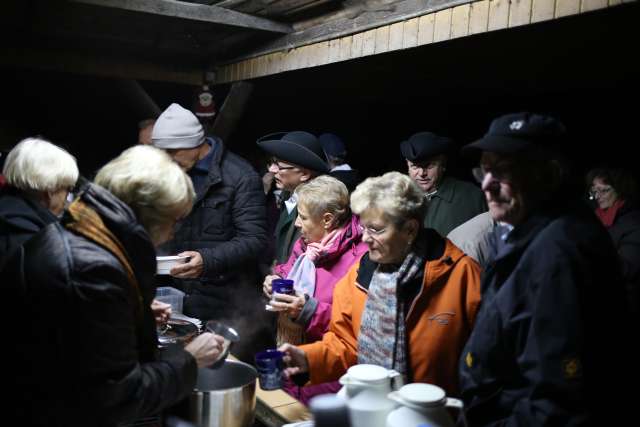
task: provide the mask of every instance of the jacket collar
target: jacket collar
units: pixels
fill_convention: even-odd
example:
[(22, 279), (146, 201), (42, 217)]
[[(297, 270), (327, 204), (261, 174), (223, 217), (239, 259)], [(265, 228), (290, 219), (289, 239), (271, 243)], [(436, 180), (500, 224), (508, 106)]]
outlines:
[(25, 218), (28, 218), (28, 223), (38, 219), (42, 227), (59, 219), (50, 211), (36, 201), (27, 196), (19, 190), (10, 186), (6, 186), (0, 193), (4, 200), (0, 205), (0, 213), (3, 221), (8, 223), (15, 227), (24, 228), (22, 224), (26, 225)]
[(216, 137), (207, 137), (205, 143), (210, 143), (213, 151), (213, 155), (211, 158), (211, 162), (209, 166), (209, 171), (206, 182), (200, 194), (196, 195), (195, 203), (199, 202), (207, 193), (210, 187), (214, 186), (222, 181), (221, 165), (222, 159), (226, 151), (222, 142), (222, 140)]
[(431, 197), (436, 198), (440, 198), (448, 203), (452, 203), (455, 193), (455, 180), (448, 177), (444, 176), (441, 181), (440, 185), (437, 188), (437, 192)]
[[(80, 189), (79, 197), (100, 216), (104, 224), (115, 236), (123, 246), (129, 259), (137, 280), (141, 285), (141, 292), (152, 292), (152, 284), (156, 268), (155, 250), (147, 232), (137, 219), (136, 215), (130, 207), (105, 189), (92, 183), (88, 183)], [(66, 212), (62, 221), (72, 220)], [(153, 297), (149, 295), (144, 296), (148, 299)]]

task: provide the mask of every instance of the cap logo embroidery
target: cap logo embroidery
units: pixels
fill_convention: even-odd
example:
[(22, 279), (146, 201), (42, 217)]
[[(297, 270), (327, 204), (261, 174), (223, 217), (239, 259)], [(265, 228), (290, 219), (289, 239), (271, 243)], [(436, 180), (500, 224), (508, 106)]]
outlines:
[(510, 129), (513, 130), (519, 130), (523, 127), (524, 123), (524, 121), (520, 120), (516, 120), (518, 121), (513, 121), (509, 126)]
[(456, 314), (453, 312), (442, 312), (427, 318), (431, 321), (435, 321), (434, 320), (438, 323), (442, 325), (448, 325), (449, 323), (450, 318), (454, 316)]
[(582, 369), (581, 360), (578, 357), (568, 358), (562, 361), (564, 375), (566, 379), (574, 379), (578, 378), (582, 376)]

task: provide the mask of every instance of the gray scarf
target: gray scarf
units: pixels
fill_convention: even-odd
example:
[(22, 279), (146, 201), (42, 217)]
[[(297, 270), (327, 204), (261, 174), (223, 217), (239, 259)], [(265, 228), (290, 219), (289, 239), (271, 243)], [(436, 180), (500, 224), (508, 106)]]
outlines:
[(396, 270), (389, 272), (380, 264), (376, 269), (371, 280), (367, 299), (362, 317), (362, 321), (358, 341), (358, 363), (374, 364), (398, 371), (406, 381), (408, 376), (407, 359), (407, 344), (404, 313), (405, 302), (401, 296), (403, 287), (417, 276), (422, 273), (425, 262), (424, 251), (414, 249), (408, 254), (400, 267)]

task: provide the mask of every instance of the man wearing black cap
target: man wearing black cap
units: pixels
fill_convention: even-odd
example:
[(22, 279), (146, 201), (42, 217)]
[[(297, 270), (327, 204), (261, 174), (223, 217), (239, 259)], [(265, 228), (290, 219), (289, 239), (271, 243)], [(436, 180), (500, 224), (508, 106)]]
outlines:
[(632, 383), (637, 367), (635, 360), (624, 363), (628, 354), (624, 346), (632, 335), (624, 330), (627, 326), (625, 294), (617, 262), (617, 254), (606, 231), (583, 203), (571, 201), (566, 191), (566, 171), (556, 150), (566, 135), (564, 126), (555, 118), (527, 113), (504, 115), (493, 121), (486, 136), (462, 149), (464, 154), (481, 154), (482, 185), (493, 219), (509, 226), (500, 249), (485, 271), (482, 286), (482, 307), (460, 360), (460, 384), (470, 426), (511, 425), (623, 425), (626, 414), (624, 382)]
[(269, 134), (261, 138), (257, 141), (258, 146), (273, 156), (269, 169), (274, 175), (276, 186), (291, 196), (286, 199), (275, 230), (276, 245), (275, 252), (276, 264), (286, 263), (296, 240), (300, 237), (300, 232), (295, 225), (297, 214), (297, 201), (293, 192), (297, 186), (319, 175), (330, 172), (320, 141), (312, 134), (302, 131), (292, 131), (294, 132)]
[(358, 171), (351, 168), (351, 166), (346, 162), (347, 154), (346, 146), (340, 137), (332, 133), (322, 133), (318, 138), (321, 144), (327, 159), (327, 162), (330, 168), (330, 175), (343, 182), (351, 193), (361, 181)]
[(447, 155), (454, 147), (453, 141), (449, 138), (443, 137), (430, 132), (420, 132), (413, 135), (407, 140), (402, 142), (400, 146), (401, 152), (407, 162), (409, 176), (421, 187), (424, 192), (428, 207), (426, 213), (424, 224), (425, 228), (432, 228), (439, 232), (442, 236), (446, 236), (454, 228), (481, 213), (487, 210), (485, 199), (481, 191), (475, 185), (449, 177), (445, 177)]

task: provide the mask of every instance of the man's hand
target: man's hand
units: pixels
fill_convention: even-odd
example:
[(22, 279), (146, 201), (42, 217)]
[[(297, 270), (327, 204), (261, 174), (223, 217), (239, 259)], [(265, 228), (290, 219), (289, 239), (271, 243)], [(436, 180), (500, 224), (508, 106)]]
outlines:
[(178, 254), (178, 256), (187, 256), (191, 257), (190, 261), (186, 263), (178, 265), (174, 267), (170, 270), (170, 275), (177, 278), (198, 278), (202, 276), (204, 268), (203, 264), (203, 260), (201, 254), (196, 251), (185, 251)]

